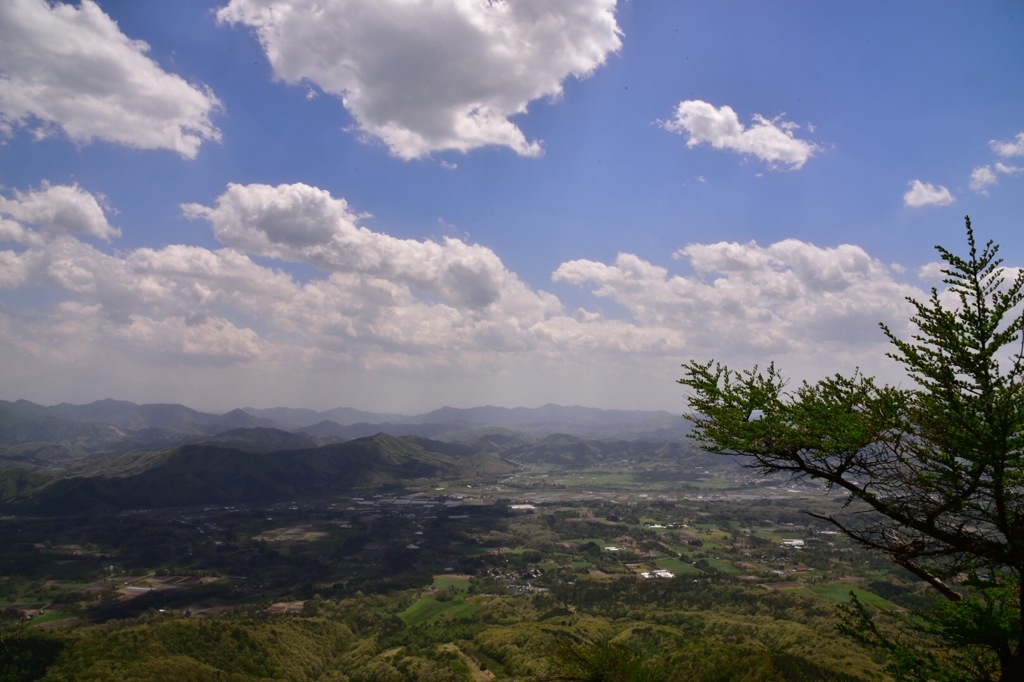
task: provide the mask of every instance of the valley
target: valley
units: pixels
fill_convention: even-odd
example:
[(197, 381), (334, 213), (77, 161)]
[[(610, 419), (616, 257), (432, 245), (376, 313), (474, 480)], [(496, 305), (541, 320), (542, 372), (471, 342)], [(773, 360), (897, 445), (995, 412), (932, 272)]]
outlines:
[[(609, 667), (624, 679), (886, 679), (871, 651), (840, 635), (840, 607), (855, 593), (863, 604), (895, 613), (928, 600), (914, 580), (854, 545), (805, 512), (837, 510), (843, 500), (783, 478), (758, 478), (729, 459), (697, 451), (686, 440), (609, 440), (551, 433), (495, 431), (493, 426), (444, 443), (417, 436), (376, 435), (296, 450), (266, 451), (266, 426), (221, 437), (156, 453), (110, 453), (20, 472), (42, 477), (18, 490), (9, 484), (0, 525), (0, 607), (4, 664), (0, 679), (172, 679), (211, 679), (394, 680), (511, 680), (566, 679)], [(216, 647), (185, 644), (196, 636), (219, 642)]]

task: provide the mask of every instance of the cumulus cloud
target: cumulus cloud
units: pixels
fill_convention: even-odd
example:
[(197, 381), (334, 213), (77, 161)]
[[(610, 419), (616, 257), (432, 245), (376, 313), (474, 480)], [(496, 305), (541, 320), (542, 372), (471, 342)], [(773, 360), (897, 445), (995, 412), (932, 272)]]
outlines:
[(162, 363), (177, 360), (193, 365), (222, 365), (257, 360), (261, 355), (264, 344), (257, 333), (251, 329), (238, 327), (227, 319), (188, 315), (155, 319), (141, 315), (131, 316), (129, 323), (113, 328), (114, 337), (128, 341), (133, 345), (145, 347), (150, 354), (160, 357)]
[(560, 96), (566, 77), (586, 77), (622, 46), (615, 15), (616, 0), (518, 0), (514, 2), (447, 0), (233, 0), (217, 14), (221, 22), (253, 27), (278, 78), (288, 83), (310, 83), (342, 100), (362, 133), (382, 141), (394, 155), (404, 159), (418, 158), (437, 150), (468, 150), (487, 145), (505, 146), (526, 157), (542, 154), (541, 142), (529, 140), (510, 118), (526, 111), (529, 103), (540, 98)]
[(0, 217), (9, 218), (0, 223), (0, 241), (32, 242), (39, 236), (36, 229), (47, 235), (70, 234), (81, 234), (99, 238), (107, 241), (121, 234), (120, 230), (109, 224), (101, 204), (103, 198), (98, 198), (75, 185), (50, 185), (44, 182), (41, 188), (24, 193), (15, 191), (12, 198), (0, 197)]
[(671, 132), (688, 135), (687, 146), (692, 148), (701, 144), (709, 144), (716, 149), (724, 149), (744, 155), (750, 155), (768, 163), (770, 167), (786, 166), (792, 169), (799, 169), (820, 149), (816, 144), (797, 138), (793, 132), (800, 127), (794, 123), (775, 119), (768, 119), (758, 114), (753, 115), (753, 125), (745, 127), (734, 110), (726, 104), (719, 108), (700, 100), (686, 100), (677, 105), (674, 118), (662, 124), (665, 129)]
[(909, 189), (904, 195), (904, 204), (909, 207), (919, 207), (933, 205), (945, 206), (955, 203), (955, 198), (946, 187), (922, 182), (919, 178), (908, 183)]
[[(175, 245), (110, 254), (65, 233), (23, 244), (20, 251), (0, 251), (0, 287), (47, 289), (64, 298), (48, 336), (53, 350), (73, 357), (92, 337), (100, 347), (152, 363), (171, 359), (186, 365), (206, 367), (304, 357), (309, 365), (330, 360), (337, 367), (425, 372), (453, 364), (478, 371), (495, 364), (494, 358), (534, 350), (543, 341), (536, 328), (563, 314), (561, 303), (550, 293), (532, 289), (506, 268), (492, 250), (451, 238), (438, 242), (397, 239), (358, 224), (368, 217), (352, 212), (346, 201), (316, 187), (298, 185), (231, 185), (212, 208), (194, 204), (184, 207), (188, 217), (208, 220), (224, 248)], [(297, 261), (322, 271), (301, 283), (282, 268)]]
[(1014, 139), (1007, 141), (991, 140), (989, 143), (990, 147), (999, 155), (1004, 157), (1019, 156), (1024, 156), (1024, 132), (1019, 132)]
[(440, 242), (399, 239), (361, 226), (359, 222), (369, 216), (354, 213), (343, 198), (335, 198), (325, 190), (299, 183), (275, 186), (259, 184), (243, 185), (231, 184), (213, 208), (191, 203), (182, 207), (188, 217), (208, 219), (218, 240), (229, 246), (255, 255), (308, 264), (327, 272), (399, 283), (460, 308), (476, 310), (511, 299), (519, 305), (537, 306), (541, 311), (551, 308), (554, 300), (544, 295), (531, 293), (517, 277), (507, 270), (493, 250), (449, 237)]
[(0, 134), (10, 136), (16, 128), (28, 128), (37, 138), (47, 137), (58, 127), (75, 142), (87, 143), (97, 139), (144, 149), (170, 149), (187, 158), (195, 158), (203, 141), (220, 140), (220, 133), (211, 118), (221, 105), (216, 96), (205, 86), (189, 83), (180, 76), (165, 71), (147, 55), (148, 44), (123, 35), (116, 23), (92, 0), (82, 0), (79, 6), (43, 0), (6, 0), (0, 4)]
[(649, 333), (659, 329), (662, 336), (670, 339), (672, 330), (680, 333), (676, 352), (692, 356), (712, 356), (720, 358), (804, 358), (810, 361), (865, 346), (874, 347), (881, 339), (876, 326), (881, 319), (897, 325), (904, 312), (904, 297), (914, 290), (895, 281), (890, 269), (854, 245), (824, 248), (792, 239), (764, 247), (751, 243), (692, 244), (678, 251), (675, 257), (687, 261), (695, 276), (671, 275), (667, 269), (629, 254), (620, 254), (612, 265), (584, 260), (565, 262), (554, 274), (556, 280), (590, 288), (595, 296), (615, 301), (630, 313), (638, 329)]
[[(50, 315), (37, 314), (22, 320), (17, 331), (6, 340), (23, 355), (33, 356), (51, 368), (72, 366), (82, 373), (93, 363), (101, 363), (105, 371), (122, 372), (125, 364), (131, 362), (163, 372), (162, 380), (173, 381), (173, 373), (184, 367), (211, 368), (237, 366), (264, 358), (266, 345), (254, 331), (222, 318), (202, 318), (197, 320), (188, 315), (160, 317), (136, 313), (123, 319), (113, 320), (104, 314), (102, 305), (92, 302), (68, 300), (61, 302)], [(0, 325), (10, 317), (0, 314)], [(110, 355), (117, 357), (112, 367)]]
[[(681, 268), (622, 253), (611, 262), (576, 260), (562, 263), (552, 275), (555, 283), (581, 288), (593, 298), (569, 313), (555, 295), (527, 285), (490, 249), (451, 238), (439, 241), (399, 239), (367, 226), (371, 219), (323, 189), (302, 185), (231, 185), (210, 205), (186, 204), (186, 216), (207, 222), (223, 246), (214, 249), (180, 244), (110, 252), (104, 241), (85, 241), (85, 229), (44, 231), (45, 220), (21, 228), (39, 237), (17, 241), (17, 250), (0, 250), (0, 285), (25, 292), (0, 309), (0, 378), (39, 383), (39, 376), (56, 377), (93, 371), (105, 394), (127, 395), (111, 382), (138, 375), (150, 388), (170, 386), (185, 376), (192, 391), (199, 382), (226, 404), (236, 406), (239, 386), (265, 386), (264, 402), (308, 404), (314, 385), (318, 402), (352, 403), (360, 395), (379, 392), (392, 408), (407, 395), (421, 407), (462, 400), (524, 403), (541, 400), (663, 406), (677, 396), (671, 372), (687, 358), (717, 358), (738, 366), (777, 359), (788, 372), (809, 378), (858, 366), (875, 375), (886, 343), (876, 324), (884, 320), (899, 333), (906, 332), (907, 296), (926, 296), (898, 279), (893, 270), (854, 245), (823, 247), (791, 239), (766, 246), (726, 242), (687, 245), (674, 254)], [(16, 300), (40, 292), (51, 302), (19, 312)], [(303, 263), (301, 279), (288, 270)]]

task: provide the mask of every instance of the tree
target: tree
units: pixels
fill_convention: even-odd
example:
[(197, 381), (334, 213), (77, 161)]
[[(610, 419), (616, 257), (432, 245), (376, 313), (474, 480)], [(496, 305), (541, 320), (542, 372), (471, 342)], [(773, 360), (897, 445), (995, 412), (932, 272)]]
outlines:
[(881, 553), (932, 586), (941, 597), (933, 609), (915, 616), (922, 630), (947, 645), (946, 652), (913, 651), (877, 633), (874, 640), (899, 653), (896, 672), (909, 679), (1024, 680), (1021, 578), (1024, 567), (1024, 317), (1024, 270), (1010, 278), (991, 240), (980, 251), (968, 216), (966, 222), (968, 253), (963, 258), (939, 246), (947, 292), (933, 290), (926, 302), (909, 298), (917, 333), (903, 340), (883, 323), (880, 328), (892, 345), (887, 355), (903, 365), (912, 387), (881, 385), (858, 371), (787, 389), (788, 382), (775, 365), (736, 372), (716, 362), (690, 362), (682, 366), (696, 441), (708, 451), (745, 457), (746, 465), (767, 473), (779, 472), (816, 480), (846, 496), (842, 512), (817, 516), (862, 545)]

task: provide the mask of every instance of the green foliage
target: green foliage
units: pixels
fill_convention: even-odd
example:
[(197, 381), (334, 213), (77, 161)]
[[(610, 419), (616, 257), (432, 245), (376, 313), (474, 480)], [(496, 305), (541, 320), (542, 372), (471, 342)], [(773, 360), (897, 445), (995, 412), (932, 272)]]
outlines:
[(557, 645), (553, 663), (558, 672), (548, 679), (578, 682), (658, 682), (663, 679), (661, 672), (652, 670), (649, 666), (645, 666), (646, 659), (643, 655), (621, 643), (615, 642), (602, 642), (579, 645), (565, 640)]
[(45, 484), (50, 479), (46, 475), (15, 467), (0, 469), (0, 501), (16, 499)]
[(754, 639), (737, 639), (735, 635), (723, 637), (686, 635), (664, 628), (641, 627), (621, 633), (612, 639), (578, 642), (571, 638), (564, 638), (558, 642), (552, 661), (553, 671), (546, 679), (585, 682), (666, 682), (672, 680), (685, 680), (751, 682), (797, 680), (831, 680), (835, 682), (851, 682), (862, 678), (854, 668), (848, 667), (843, 671), (823, 663), (820, 656), (813, 650), (801, 651), (790, 644), (781, 644), (778, 637), (766, 636)]
[[(968, 218), (966, 258), (938, 246), (949, 294), (933, 289), (927, 302), (910, 299), (918, 332), (906, 341), (882, 324), (893, 349), (889, 356), (901, 364), (917, 385), (912, 388), (882, 386), (863, 374), (838, 375), (788, 390), (786, 377), (773, 365), (736, 372), (714, 362), (685, 364), (681, 384), (687, 387), (697, 442), (712, 452), (743, 456), (755, 469), (812, 478), (847, 494), (848, 504), (841, 513), (813, 514), (863, 545), (877, 551), (934, 587), (949, 602), (922, 613), (915, 621), (924, 635), (957, 648), (953, 661), (975, 679), (1024, 680), (1020, 583), (1024, 567), (1024, 360), (1021, 343), (1024, 326), (1024, 269), (1008, 282), (992, 242), (979, 249)], [(904, 648), (883, 647), (905, 658)]]
[(21, 626), (13, 632), (0, 635), (0, 682), (26, 682), (39, 679), (56, 659), (64, 647), (64, 643), (56, 637), (40, 636), (24, 636), (25, 624), (23, 620)]
[[(621, 680), (736, 679), (740, 680), (825, 679), (859, 681), (878, 679), (877, 671), (861, 653), (849, 647), (831, 648), (829, 636), (836, 626), (829, 610), (812, 601), (741, 584), (625, 578), (572, 586), (566, 602), (546, 591), (526, 596), (476, 595), (477, 612), (457, 620), (441, 616), (411, 627), (389, 614), (402, 611), (412, 593), (361, 596), (339, 601), (314, 597), (302, 616), (270, 616), (258, 609), (240, 610), (226, 616), (195, 621), (152, 612), (137, 621), (118, 621), (51, 633), (28, 630), (18, 656), (7, 658), (7, 680), (265, 680), (376, 680), (456, 682), (484, 679), (484, 670), (498, 680), (590, 679)], [(439, 583), (455, 586), (456, 578), (439, 578)], [(460, 592), (453, 594), (453, 603), (467, 595)]]
[(331, 667), (335, 658), (354, 638), (346, 626), (319, 619), (261, 621), (220, 619), (204, 621), (170, 620), (147, 625), (142, 624), (80, 630), (63, 642), (65, 646), (42, 679), (63, 680), (235, 680), (268, 679), (315, 680)]

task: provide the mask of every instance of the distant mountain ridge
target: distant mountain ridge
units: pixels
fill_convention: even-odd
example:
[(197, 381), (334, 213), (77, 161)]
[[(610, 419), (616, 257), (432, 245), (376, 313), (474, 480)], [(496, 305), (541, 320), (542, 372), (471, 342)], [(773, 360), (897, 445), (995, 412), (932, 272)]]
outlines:
[(656, 418), (679, 418), (671, 413), (659, 411), (633, 411), (617, 409), (605, 409), (547, 404), (537, 408), (484, 406), (469, 408), (444, 407), (415, 418), (414, 421), (424, 423), (453, 422), (462, 422), (481, 425), (526, 425), (554, 423), (567, 424), (635, 424), (644, 423)]
[(240, 428), (273, 428), (275, 423), (238, 409), (220, 415), (200, 412), (179, 404), (149, 404), (139, 405), (130, 402), (106, 399), (83, 405), (63, 403), (52, 406), (43, 406), (25, 400), (0, 402), (0, 457), (47, 462), (78, 458), (91, 453), (124, 451), (129, 449), (166, 447), (212, 436), (222, 432)]
[(26, 400), (0, 401), (0, 454), (32, 453), (45, 450), (48, 458), (79, 456), (84, 453), (147, 447), (163, 447), (207, 438), (230, 430), (258, 428), (277, 429), (330, 440), (359, 438), (380, 432), (445, 439), (446, 434), (459, 434), (486, 427), (503, 427), (538, 435), (561, 433), (587, 437), (647, 438), (666, 439), (685, 436), (689, 426), (678, 416), (667, 412), (614, 410), (548, 404), (538, 408), (509, 408), (490, 406), (467, 408), (444, 407), (419, 416), (368, 412), (346, 407), (323, 411), (287, 408), (238, 409), (222, 414), (201, 412), (179, 404), (137, 404), (126, 401), (107, 399), (81, 405), (65, 403), (46, 407)]
[(518, 465), (491, 454), (479, 454), (465, 448), (423, 439), (399, 438), (382, 434), (372, 437), (312, 448), (266, 452), (245, 451), (215, 442), (179, 446), (168, 451), (144, 454), (117, 475), (93, 475), (62, 477), (9, 493), (2, 501), (4, 507), (30, 513), (57, 514), (97, 511), (213, 504), (266, 503), (337, 490), (380, 488), (422, 478), (453, 479), (474, 471), (489, 476), (505, 476), (518, 469)]
[(238, 409), (219, 415), (172, 404), (137, 405), (126, 401), (105, 400), (83, 405), (42, 406), (28, 401), (0, 401), (0, 507), (38, 513), (272, 501), (336, 490), (400, 485), (415, 479), (494, 481), (526, 466), (554, 466), (569, 469), (631, 463), (652, 467), (701, 466), (707, 456), (684, 439), (689, 423), (668, 413), (544, 405), (539, 408), (444, 408), (418, 416), (369, 413), (345, 407), (323, 412), (279, 408), (264, 410)]
[(376, 413), (345, 407), (341, 407), (323, 411), (317, 411), (310, 409), (280, 407), (261, 409), (247, 407), (241, 409), (246, 413), (255, 417), (270, 420), (282, 428), (292, 429), (309, 427), (323, 421), (329, 421), (344, 426), (359, 423), (379, 423), (404, 421), (410, 418), (406, 415), (387, 413)]

